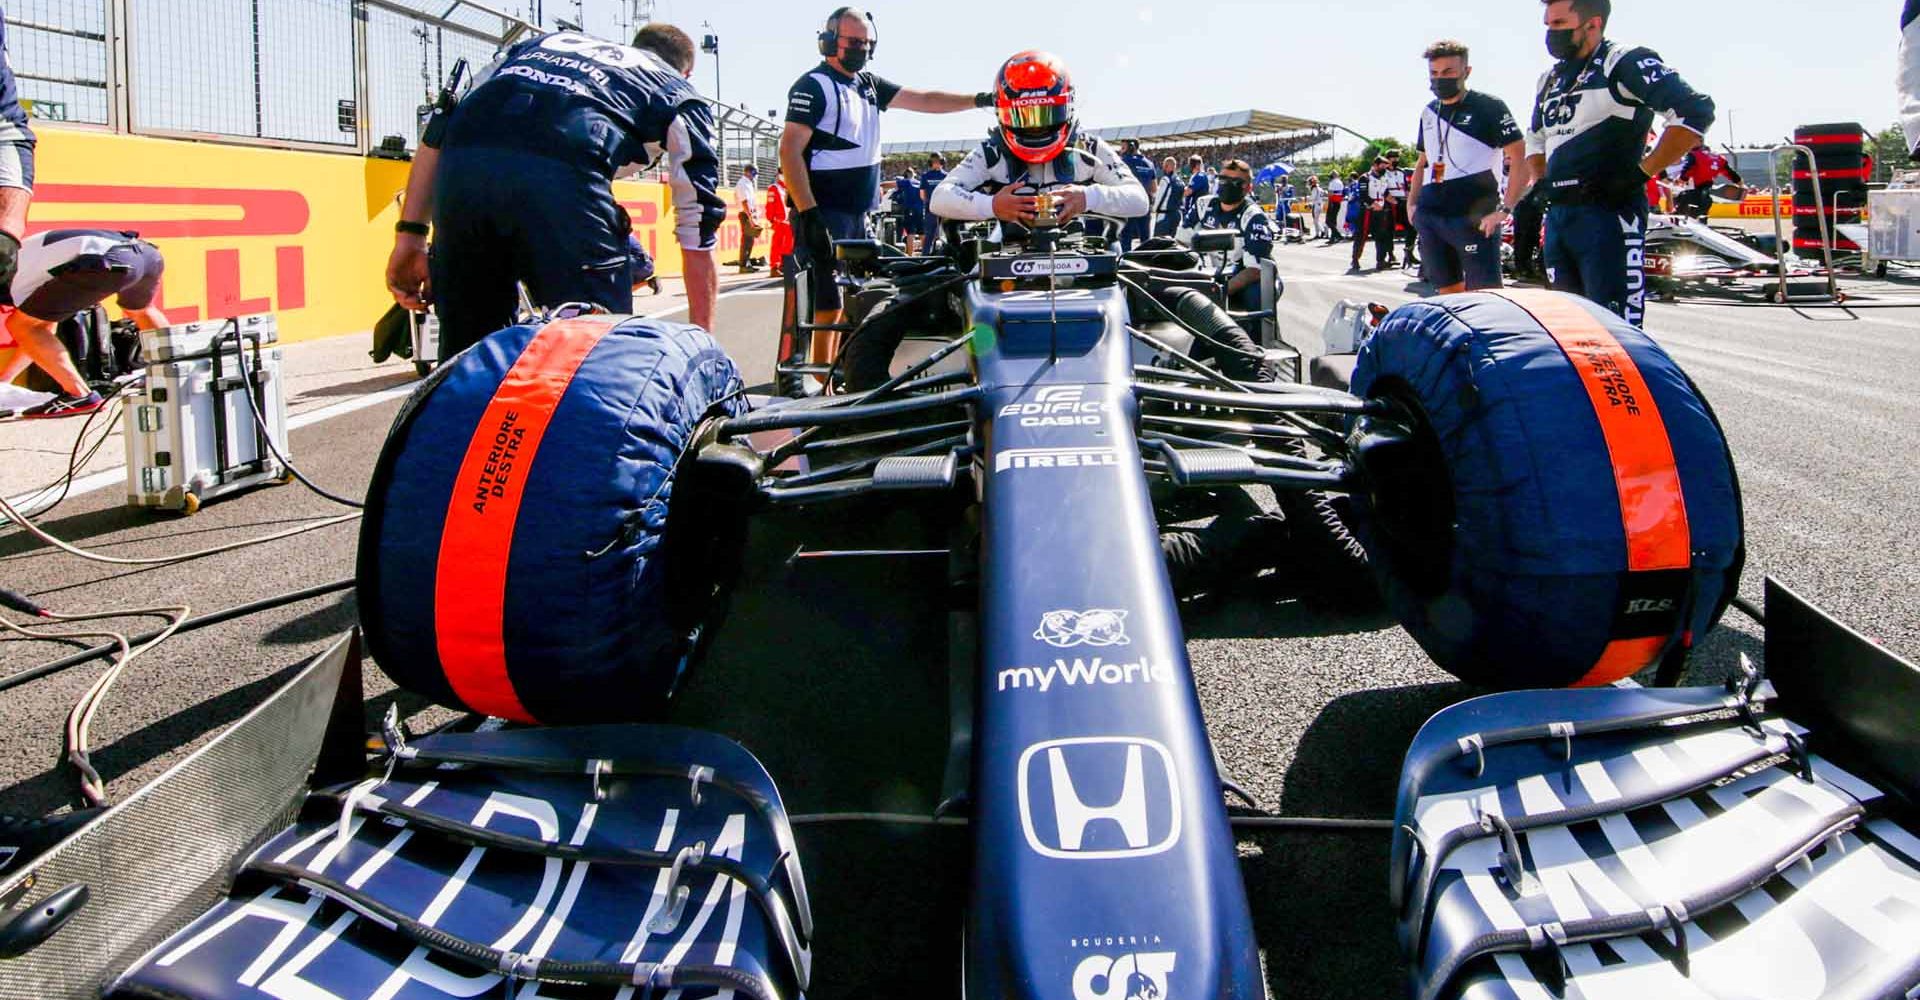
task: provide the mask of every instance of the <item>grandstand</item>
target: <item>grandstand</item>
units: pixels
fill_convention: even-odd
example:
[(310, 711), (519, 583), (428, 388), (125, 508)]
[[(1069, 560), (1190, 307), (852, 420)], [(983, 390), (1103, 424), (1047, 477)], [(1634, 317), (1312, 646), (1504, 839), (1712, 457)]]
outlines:
[[(1258, 167), (1332, 140), (1340, 131), (1359, 136), (1338, 124), (1250, 109), (1172, 121), (1091, 129), (1092, 134), (1107, 140), (1135, 139), (1156, 159), (1170, 155), (1183, 161), (1194, 152), (1203, 156), (1211, 166), (1233, 157), (1245, 159)], [(977, 136), (960, 139), (888, 143), (883, 145), (883, 172), (890, 177), (907, 165), (923, 169), (931, 153), (940, 152), (951, 158), (972, 148), (981, 138)]]

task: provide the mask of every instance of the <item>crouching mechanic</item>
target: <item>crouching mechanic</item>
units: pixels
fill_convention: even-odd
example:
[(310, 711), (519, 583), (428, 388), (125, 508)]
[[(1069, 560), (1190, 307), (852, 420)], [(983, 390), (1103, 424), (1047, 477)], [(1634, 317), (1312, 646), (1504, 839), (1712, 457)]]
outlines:
[[(720, 195), (711, 110), (688, 80), (695, 64), (692, 41), (670, 24), (647, 24), (628, 47), (569, 31), (542, 35), (514, 44), (449, 112), (434, 115), (415, 155), (387, 272), (388, 288), (402, 305), (417, 310), (432, 300), (440, 319), (443, 357), (449, 357), (515, 320), (518, 283), (523, 283), (536, 306), (588, 301), (620, 314), (633, 311), (625, 217), (611, 192), (612, 179), (666, 156), (692, 323), (711, 329), (717, 285), (713, 251), (727, 208)], [(428, 264), (427, 219), (433, 220), (434, 245)]]
[(1242, 236), (1242, 257), (1228, 280), (1226, 289), (1230, 307), (1237, 310), (1251, 310), (1259, 307), (1260, 260), (1270, 260), (1277, 227), (1267, 212), (1248, 197), (1252, 184), (1252, 172), (1246, 160), (1230, 159), (1220, 169), (1216, 194), (1201, 197), (1185, 224), (1198, 230), (1233, 229)]
[(0, 374), (0, 384), (12, 380), (29, 361), (45, 370), (62, 389), (54, 398), (21, 412), (21, 418), (47, 418), (85, 414), (100, 408), (104, 400), (82, 377), (56, 334), (57, 325), (111, 297), (141, 331), (165, 327), (169, 320), (153, 303), (165, 265), (159, 250), (133, 233), (90, 229), (49, 230), (29, 237), (20, 245), (17, 271), (9, 288), (15, 308), (6, 316), (5, 327), (22, 351)]
[[(1645, 48), (1627, 48), (1603, 38), (1612, 0), (1546, 0), (1547, 51), (1559, 62), (1540, 79), (1526, 140), (1530, 176), (1545, 186), (1548, 205), (1544, 258), (1551, 287), (1583, 295), (1637, 326), (1643, 325), (1645, 300), (1644, 237), (1648, 212), (1646, 184), (1682, 158), (1701, 139), (1714, 120), (1714, 101), (1693, 89), (1655, 53)], [(1669, 120), (1651, 152), (1642, 157), (1643, 142), (1657, 111)]]

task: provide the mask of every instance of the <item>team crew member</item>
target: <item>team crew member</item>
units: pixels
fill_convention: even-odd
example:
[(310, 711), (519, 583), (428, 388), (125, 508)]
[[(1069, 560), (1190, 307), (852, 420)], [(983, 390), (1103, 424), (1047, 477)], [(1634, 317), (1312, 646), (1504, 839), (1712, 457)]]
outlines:
[(29, 360), (47, 372), (62, 389), (54, 398), (21, 412), (21, 418), (46, 418), (83, 414), (99, 409), (103, 398), (87, 384), (55, 333), (57, 325), (111, 297), (141, 331), (168, 326), (166, 315), (152, 305), (165, 265), (159, 250), (132, 233), (90, 229), (49, 230), (27, 238), (18, 250), (17, 268), (8, 290), (14, 307), (4, 324), (23, 354), (0, 375), (0, 382), (10, 381)]
[(905, 167), (895, 182), (895, 198), (901, 214), (900, 225), (905, 252), (909, 255), (918, 255), (920, 239), (925, 229), (925, 205), (919, 180), (910, 166)]
[(1183, 218), (1192, 215), (1198, 202), (1211, 192), (1210, 181), (1205, 169), (1203, 157), (1198, 154), (1193, 154), (1189, 157), (1188, 166), (1189, 175), (1182, 210)]
[(1393, 240), (1395, 228), (1395, 202), (1401, 190), (1397, 171), (1390, 171), (1384, 154), (1374, 158), (1371, 171), (1347, 186), (1349, 198), (1359, 206), (1358, 220), (1353, 237), (1353, 247), (1350, 271), (1361, 270), (1361, 256), (1370, 235), (1375, 245), (1375, 270), (1383, 270), (1396, 266), (1393, 254)]
[[(878, 46), (871, 17), (857, 8), (842, 7), (830, 14), (816, 39), (823, 61), (798, 79), (790, 90), (779, 154), (796, 214), (794, 221), (797, 264), (808, 267), (816, 323), (831, 324), (839, 321), (840, 295), (834, 276), (833, 240), (865, 237), (865, 213), (874, 205), (879, 191), (881, 150), (879, 115), (892, 108), (931, 113), (952, 113), (986, 106), (991, 100), (986, 93), (971, 95), (904, 88), (863, 69)], [(812, 361), (829, 364), (838, 354), (838, 334), (821, 330), (812, 339)]]
[(17, 265), (33, 188), (36, 138), (28, 123), (28, 117), (20, 102), (15, 78), (7, 58), (4, 19), (0, 17), (0, 288), (12, 281)]
[(1679, 178), (1683, 188), (1674, 198), (1674, 208), (1677, 213), (1703, 219), (1708, 217), (1712, 202), (1712, 192), (1716, 181), (1724, 177), (1736, 184), (1742, 183), (1742, 178), (1726, 158), (1712, 152), (1703, 143), (1695, 147), (1679, 164), (1680, 173)]
[[(923, 208), (931, 202), (932, 193), (947, 175), (944, 156), (936, 152), (931, 155), (928, 168), (922, 172), (918, 180)], [(923, 255), (932, 255), (941, 235), (939, 224), (928, 218), (922, 246)]]
[[(1441, 293), (1501, 287), (1500, 231), (1527, 186), (1524, 138), (1508, 107), (1496, 97), (1466, 87), (1471, 71), (1467, 46), (1457, 41), (1443, 39), (1425, 49), (1434, 100), (1421, 113), (1417, 142), (1418, 158), (1408, 194), (1408, 211), (1418, 235), (1427, 280)], [(1509, 181), (1504, 202), (1496, 169), (1503, 158)]]
[(1416, 234), (1408, 211), (1407, 196), (1410, 189), (1412, 170), (1401, 166), (1399, 149), (1391, 149), (1386, 152), (1389, 175), (1396, 179), (1397, 190), (1392, 202), (1394, 211), (1395, 231), (1403, 234), (1405, 246), (1405, 262), (1409, 267), (1417, 266), (1419, 262), (1416, 252)]
[(759, 205), (759, 193), (756, 185), (757, 169), (753, 164), (749, 164), (743, 168), (741, 176), (734, 189), (738, 208), (738, 218), (741, 234), (741, 244), (738, 265), (739, 272), (745, 274), (755, 269), (752, 260), (752, 251), (761, 228), (758, 217)]
[(1324, 225), (1326, 230), (1325, 239), (1329, 245), (1336, 244), (1342, 240), (1341, 218), (1346, 188), (1346, 183), (1336, 170), (1324, 186), (1326, 202)]
[(1243, 311), (1258, 308), (1259, 261), (1271, 259), (1277, 229), (1268, 213), (1249, 197), (1252, 181), (1251, 169), (1245, 160), (1233, 159), (1222, 165), (1218, 179), (1218, 192), (1201, 200), (1195, 215), (1189, 217), (1188, 224), (1199, 230), (1234, 229), (1242, 235), (1242, 257), (1228, 280), (1227, 290), (1232, 308)]
[[(1157, 175), (1151, 160), (1140, 153), (1140, 145), (1138, 139), (1122, 139), (1121, 149), (1123, 161), (1148, 194), (1151, 204), (1157, 184)], [(1128, 220), (1120, 235), (1121, 253), (1130, 252), (1137, 241), (1143, 241), (1149, 237), (1147, 216), (1143, 215)]]
[[(1712, 99), (1695, 91), (1651, 49), (1622, 47), (1604, 38), (1611, 0), (1550, 0), (1544, 5), (1548, 52), (1560, 62), (1541, 77), (1526, 139), (1530, 176), (1545, 185), (1548, 204), (1544, 259), (1552, 287), (1582, 294), (1638, 326), (1643, 322), (1645, 295), (1643, 260), (1647, 205), (1645, 185), (1696, 145), (1715, 119)], [(1642, 144), (1657, 111), (1669, 120), (1651, 152), (1641, 156)]]
[(788, 220), (787, 195), (780, 170), (776, 167), (776, 173), (766, 192), (765, 215), (772, 229), (771, 244), (769, 254), (771, 277), (783, 276), (787, 259), (793, 249), (792, 230)]
[(1152, 193), (1150, 215), (1153, 221), (1152, 236), (1172, 238), (1179, 228), (1182, 206), (1182, 189), (1177, 172), (1177, 160), (1171, 156), (1162, 160), (1161, 170)]
[[(518, 281), (537, 306), (589, 301), (619, 314), (633, 311), (626, 247), (630, 224), (610, 190), (614, 175), (667, 157), (692, 322), (710, 328), (717, 285), (713, 256), (717, 231), (725, 217), (710, 109), (688, 81), (695, 61), (688, 35), (671, 25), (650, 24), (638, 31), (630, 48), (572, 31), (539, 35), (511, 46), (449, 113), (434, 115), (415, 154), (387, 273), (388, 288), (402, 305), (419, 311), (431, 300), (440, 319), (442, 354), (447, 358), (514, 320)], [(434, 246), (429, 266), (426, 219), (433, 219)]]

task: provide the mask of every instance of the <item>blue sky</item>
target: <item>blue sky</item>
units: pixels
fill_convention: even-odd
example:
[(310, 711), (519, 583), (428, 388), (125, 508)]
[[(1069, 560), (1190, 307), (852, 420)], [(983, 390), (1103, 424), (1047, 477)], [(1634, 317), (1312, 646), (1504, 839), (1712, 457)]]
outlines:
[[(1341, 123), (1363, 133), (1411, 137), (1418, 109), (1427, 98), (1421, 50), (1432, 39), (1455, 36), (1473, 47), (1474, 86), (1503, 98), (1520, 113), (1548, 60), (1542, 44), (1541, 6), (1532, 0), (1345, 1), (1337, 3), (1115, 0), (1108, 3), (880, 2), (873, 5), (882, 42), (872, 69), (902, 85), (969, 91), (984, 89), (1001, 59), (1022, 48), (1046, 48), (1064, 57), (1076, 76), (1083, 122), (1102, 127), (1254, 107)], [(1694, 86), (1714, 96), (1721, 112), (1709, 140), (1752, 144), (1784, 137), (1796, 123), (1856, 119), (1876, 131), (1895, 120), (1894, 73), (1900, 0), (1836, 0), (1825, 3), (1618, 0), (1609, 37), (1654, 48)], [(781, 106), (790, 82), (814, 61), (812, 35), (831, 5), (755, 0), (658, 0), (654, 18), (696, 31), (706, 20), (722, 38), (720, 97), (762, 113)], [(900, 112), (883, 120), (887, 140), (934, 139), (979, 134), (990, 124), (986, 111), (939, 117)], [(626, 0), (583, 0), (589, 30), (612, 35)], [(704, 92), (714, 88), (713, 67), (704, 55), (694, 77)], [(570, 0), (545, 0), (546, 16), (573, 16)]]

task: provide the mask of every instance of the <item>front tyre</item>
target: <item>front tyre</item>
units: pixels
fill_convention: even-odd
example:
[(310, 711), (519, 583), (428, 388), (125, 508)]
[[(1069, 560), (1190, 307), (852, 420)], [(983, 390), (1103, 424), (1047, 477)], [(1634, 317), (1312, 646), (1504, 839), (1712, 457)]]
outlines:
[[(1360, 352), (1352, 384), (1357, 395), (1394, 402), (1406, 434), (1369, 436), (1381, 423), (1356, 427), (1356, 458), (1370, 487), (1355, 509), (1362, 537), (1389, 609), (1439, 666), (1470, 682), (1503, 688), (1606, 684), (1647, 668), (1713, 627), (1734, 592), (1744, 553), (1738, 482), (1723, 434), (1705, 400), (1670, 357), (1647, 335), (1582, 298), (1553, 291), (1454, 294), (1407, 304), (1386, 317)], [(1369, 450), (1368, 440), (1400, 442)]]

